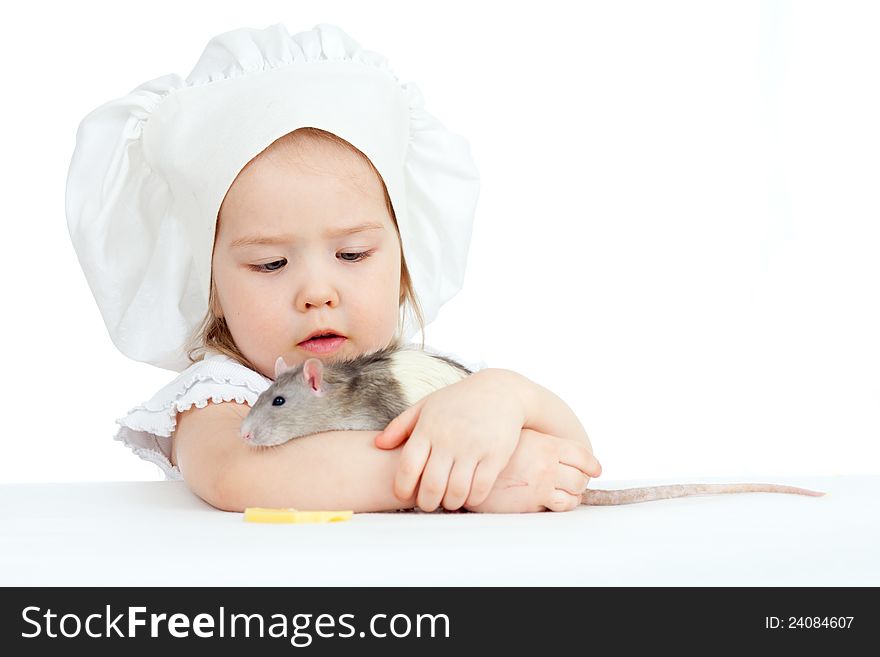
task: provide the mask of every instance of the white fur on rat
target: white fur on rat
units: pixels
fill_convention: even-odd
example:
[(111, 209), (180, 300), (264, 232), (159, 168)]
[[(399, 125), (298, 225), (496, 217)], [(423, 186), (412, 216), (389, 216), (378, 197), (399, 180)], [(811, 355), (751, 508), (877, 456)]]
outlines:
[[(299, 366), (291, 367), (280, 357), (276, 360), (275, 381), (259, 397), (240, 427), (242, 438), (251, 444), (266, 446), (280, 445), (298, 437), (335, 430), (383, 430), (390, 421), (427, 395), (445, 386), (458, 382), (473, 372), (449, 357), (429, 353), (413, 346), (393, 343), (382, 349), (348, 360), (324, 363), (319, 358), (309, 358)], [(825, 493), (795, 487), (760, 483), (702, 484), (658, 486), (615, 490), (591, 489), (581, 494), (584, 505), (619, 505), (694, 495), (757, 492), (781, 493), (820, 496)]]
[(436, 390), (464, 379), (468, 374), (435, 356), (425, 357), (426, 352), (410, 349), (402, 349), (394, 354), (391, 369), (396, 379), (400, 382), (408, 408)]

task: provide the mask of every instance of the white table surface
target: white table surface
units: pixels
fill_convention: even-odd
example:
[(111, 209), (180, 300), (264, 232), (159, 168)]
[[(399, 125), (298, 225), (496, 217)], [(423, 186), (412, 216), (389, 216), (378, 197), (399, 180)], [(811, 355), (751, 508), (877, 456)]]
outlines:
[[(614, 507), (582, 507), (567, 513), (503, 514), (447, 513), (357, 513), (350, 521), (309, 525), (245, 523), (241, 513), (222, 512), (201, 501), (181, 481), (0, 484), (0, 586), (86, 585), (95, 586), (283, 585), (288, 586), (355, 585), (518, 585), (639, 586), (643, 585), (802, 586), (880, 586), (880, 476), (838, 476), (834, 477), (761, 477), (758, 481), (796, 485), (828, 492), (824, 497), (758, 493), (691, 497)], [(689, 482), (749, 481), (745, 479), (694, 478), (681, 480), (623, 481), (593, 480), (590, 487), (607, 488)]]

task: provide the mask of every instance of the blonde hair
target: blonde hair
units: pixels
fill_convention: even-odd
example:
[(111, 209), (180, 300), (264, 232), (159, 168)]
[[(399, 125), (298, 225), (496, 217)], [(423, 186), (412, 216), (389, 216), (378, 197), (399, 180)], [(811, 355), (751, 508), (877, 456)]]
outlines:
[[(389, 194), (381, 175), (366, 155), (347, 141), (332, 133), (314, 127), (303, 127), (286, 134), (275, 141), (250, 161), (256, 162), (273, 153), (287, 153), (302, 139), (331, 145), (343, 150), (357, 154), (374, 172), (383, 189), (386, 207), (396, 229), (401, 252), (401, 271), (398, 327), (395, 338), (402, 340), (405, 320), (405, 315), (408, 310), (413, 313), (422, 333), (421, 345), (424, 349), (424, 316), (409, 273), (400, 238), (399, 228)], [(258, 370), (239, 350), (224, 318), (219, 316), (215, 284), (212, 274), (209, 296), (209, 307), (204, 319), (191, 335), (185, 346), (189, 362), (194, 363), (205, 359), (207, 348), (221, 353), (254, 370)]]

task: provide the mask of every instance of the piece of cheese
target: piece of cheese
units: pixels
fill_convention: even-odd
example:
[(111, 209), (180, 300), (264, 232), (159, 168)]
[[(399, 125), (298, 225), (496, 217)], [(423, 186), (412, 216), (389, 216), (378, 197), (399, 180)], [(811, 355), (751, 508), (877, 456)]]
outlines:
[(354, 512), (350, 510), (340, 511), (300, 511), (290, 508), (273, 508), (247, 507), (244, 513), (244, 520), (248, 522), (271, 523), (291, 523), (295, 524), (312, 523), (322, 523), (349, 520)]

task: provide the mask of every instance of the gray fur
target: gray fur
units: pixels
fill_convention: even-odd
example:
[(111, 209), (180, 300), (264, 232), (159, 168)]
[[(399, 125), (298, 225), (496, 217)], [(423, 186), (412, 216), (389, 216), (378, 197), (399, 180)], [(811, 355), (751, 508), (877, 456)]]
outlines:
[[(321, 370), (323, 396), (316, 395), (303, 374), (304, 363), (280, 373), (270, 387), (260, 395), (241, 425), (242, 436), (251, 431), (250, 444), (267, 446), (283, 444), (292, 439), (323, 432), (339, 430), (382, 430), (395, 418), (409, 407), (401, 384), (393, 375), (391, 367), (393, 354), (404, 347), (397, 341), (371, 353), (336, 362), (323, 362), (317, 359)], [(440, 359), (468, 375), (472, 373), (469, 369), (447, 357), (424, 352), (427, 357)], [(284, 405), (274, 406), (273, 400), (280, 396), (285, 398)]]

